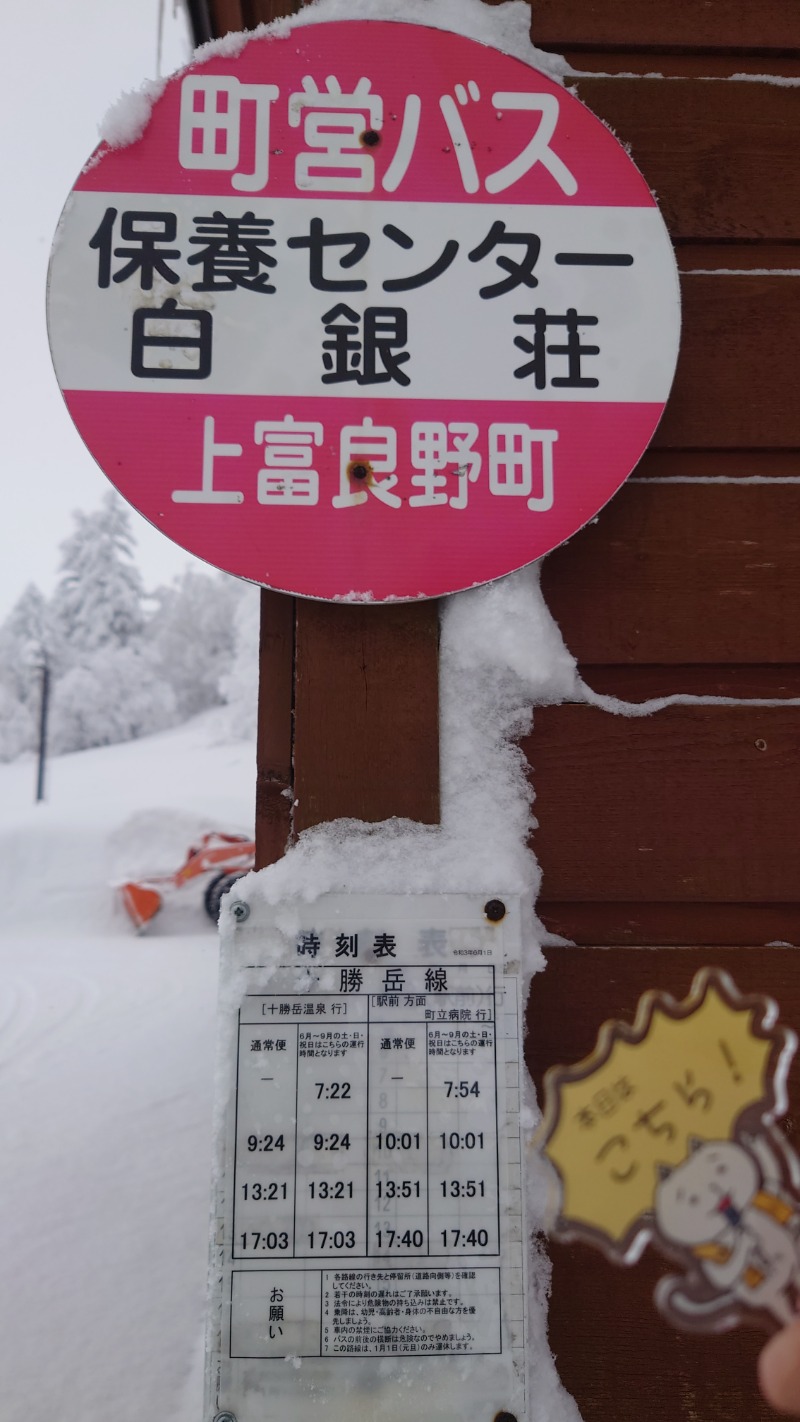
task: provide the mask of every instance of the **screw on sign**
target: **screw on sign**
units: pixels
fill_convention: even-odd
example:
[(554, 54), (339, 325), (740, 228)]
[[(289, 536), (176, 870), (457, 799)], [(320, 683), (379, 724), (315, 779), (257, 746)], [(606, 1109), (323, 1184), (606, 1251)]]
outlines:
[(113, 152), (102, 146), (80, 177), (63, 215), (49, 273), (49, 326), (55, 368), (71, 414), (91, 452), (124, 496), (171, 539), (219, 568), (273, 588), (319, 598), (364, 600), (433, 597), (496, 578), (543, 555), (591, 519), (627, 477), (652, 437), (669, 392), (677, 354), (680, 318), (676, 265), (662, 219), (643, 178), (609, 130), (574, 98), (528, 64), (461, 36), (400, 21), (355, 20), (301, 25), (247, 41), (237, 56), (213, 55), (170, 80), (140, 141)]

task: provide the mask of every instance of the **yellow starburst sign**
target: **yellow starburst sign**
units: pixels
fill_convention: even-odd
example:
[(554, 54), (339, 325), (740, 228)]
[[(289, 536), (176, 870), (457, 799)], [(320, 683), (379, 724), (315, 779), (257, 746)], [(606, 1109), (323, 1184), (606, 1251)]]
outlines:
[(603, 1025), (593, 1054), (573, 1066), (551, 1068), (545, 1080), (545, 1111), (539, 1144), (558, 1172), (560, 1195), (556, 1232), (588, 1239), (616, 1256), (635, 1257), (644, 1243), (660, 1166), (674, 1166), (689, 1155), (692, 1141), (730, 1140), (748, 1110), (756, 1109), (758, 1122), (768, 1122), (785, 1111), (784, 1080), (796, 1043), (793, 1033), (774, 1025), (778, 1008), (765, 997), (742, 997), (729, 977), (714, 969), (703, 969), (696, 977), (688, 997), (680, 1003), (663, 993), (649, 992), (639, 1002), (634, 1025), (610, 1021)]

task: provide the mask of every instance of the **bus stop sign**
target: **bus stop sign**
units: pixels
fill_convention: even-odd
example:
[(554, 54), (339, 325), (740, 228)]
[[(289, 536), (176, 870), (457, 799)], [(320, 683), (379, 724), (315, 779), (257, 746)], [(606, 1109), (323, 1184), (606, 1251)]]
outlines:
[(496, 578), (541, 557), (596, 515), (634, 467), (655, 432), (674, 374), (680, 323), (677, 273), (666, 229), (648, 186), (615, 136), (572, 95), (524, 61), (453, 33), (401, 21), (340, 20), (288, 26), (213, 51), (168, 82), (139, 141), (114, 149), (101, 145), (78, 179), (61, 219), (49, 272), (49, 327), (55, 369), (72, 417), (93, 456), (124, 497), (176, 543), (220, 569), (272, 588), (310, 597), (359, 601), (436, 597)]

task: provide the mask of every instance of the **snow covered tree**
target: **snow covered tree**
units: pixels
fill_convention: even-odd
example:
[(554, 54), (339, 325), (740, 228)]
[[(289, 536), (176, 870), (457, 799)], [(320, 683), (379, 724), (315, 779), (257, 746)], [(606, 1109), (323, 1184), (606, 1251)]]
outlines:
[(127, 509), (115, 493), (110, 493), (95, 513), (76, 512), (74, 530), (62, 545), (61, 578), (50, 605), (34, 585), (26, 589), (0, 629), (0, 761), (36, 748), (41, 684), (36, 668), (44, 651), (53, 676), (49, 739), (52, 753), (59, 754), (112, 744), (155, 732), (226, 701), (231, 703), (231, 730), (238, 736), (254, 735), (258, 668), (258, 593), (234, 578), (193, 569), (147, 598), (133, 556), (134, 542)]
[(55, 636), (48, 604), (38, 587), (29, 583), (0, 628), (0, 683), (7, 692), (24, 704), (38, 703), (39, 682), (34, 669), (44, 655), (52, 659)]
[(238, 603), (234, 623), (234, 653), (231, 668), (220, 677), (220, 693), (230, 709), (229, 726), (231, 734), (242, 739), (254, 739), (256, 734), (259, 663), (260, 599), (258, 588), (246, 588)]
[(52, 751), (58, 754), (131, 740), (164, 728), (175, 721), (175, 700), (171, 687), (155, 674), (148, 660), (139, 649), (132, 647), (107, 647), (85, 655), (80, 662), (58, 680), (54, 689), (50, 722)]
[(145, 641), (146, 622), (142, 579), (133, 559), (134, 542), (128, 509), (115, 493), (109, 492), (98, 510), (91, 513), (75, 512), (75, 529), (62, 545), (61, 577), (53, 601), (53, 621), (56, 637), (55, 668), (51, 721), (51, 745), (56, 754), (128, 740), (161, 729), (176, 719), (175, 697), (154, 666)]
[(37, 740), (42, 679), (40, 669), (43, 655), (51, 659), (53, 638), (48, 606), (40, 590), (31, 583), (23, 593), (0, 628), (0, 761), (8, 761), (35, 747)]
[(0, 762), (15, 760), (20, 754), (35, 747), (37, 734), (37, 720), (33, 706), (22, 702), (8, 691), (7, 687), (0, 683)]
[(220, 678), (229, 671), (233, 659), (235, 638), (234, 625), (237, 607), (244, 593), (242, 582), (223, 574), (212, 576), (194, 569), (189, 569), (169, 586), (160, 587), (154, 595), (158, 605), (147, 625), (147, 639), (154, 668), (174, 691), (178, 718), (186, 719), (222, 702), (223, 698), (219, 686)]
[(141, 636), (144, 626), (143, 598), (144, 591), (140, 574), (133, 561), (134, 541), (127, 508), (116, 493), (108, 492), (99, 510), (89, 513), (75, 512), (75, 530), (62, 544), (61, 578), (54, 599), (54, 610), (58, 629), (71, 654), (90, 653), (104, 647), (127, 647)]

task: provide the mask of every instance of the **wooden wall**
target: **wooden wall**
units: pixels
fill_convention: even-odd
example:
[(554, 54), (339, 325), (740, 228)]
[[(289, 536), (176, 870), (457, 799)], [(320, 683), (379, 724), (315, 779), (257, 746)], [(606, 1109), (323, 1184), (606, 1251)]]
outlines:
[[(684, 331), (676, 384), (656, 440), (629, 483), (590, 527), (544, 561), (543, 591), (590, 688), (630, 702), (671, 695), (733, 698), (725, 704), (677, 704), (645, 718), (627, 718), (587, 704), (541, 709), (525, 746), (536, 794), (535, 849), (544, 874), (540, 915), (550, 929), (580, 946), (549, 949), (547, 972), (533, 983), (528, 1059), (537, 1082), (547, 1066), (587, 1054), (605, 1017), (632, 1018), (640, 992), (657, 986), (685, 996), (695, 969), (709, 962), (728, 968), (743, 989), (765, 991), (781, 1002), (785, 1019), (800, 1029), (800, 954), (776, 943), (800, 945), (800, 708), (786, 703), (800, 695), (800, 394), (796, 351), (800, 320), (800, 9), (795, 0), (659, 0), (533, 0), (532, 33), (536, 45), (561, 53), (586, 74), (570, 83), (576, 94), (615, 129), (656, 193), (676, 247), (683, 289)], [(772, 1416), (757, 1394), (753, 1367), (761, 1336), (745, 1330), (714, 1340), (676, 1334), (657, 1315), (649, 1299), (664, 1267), (651, 1252), (634, 1270), (616, 1270), (584, 1246), (554, 1246), (551, 1339), (561, 1374), (588, 1422), (740, 1422)]]

